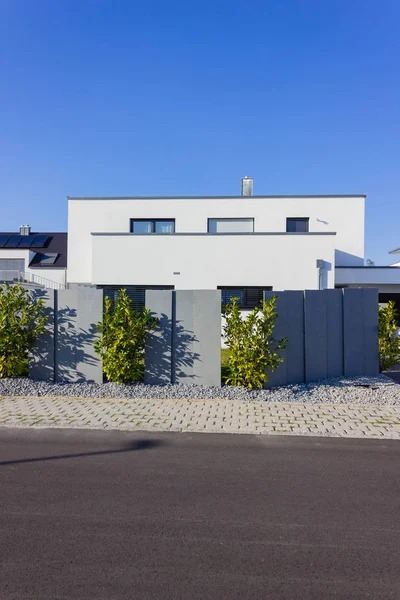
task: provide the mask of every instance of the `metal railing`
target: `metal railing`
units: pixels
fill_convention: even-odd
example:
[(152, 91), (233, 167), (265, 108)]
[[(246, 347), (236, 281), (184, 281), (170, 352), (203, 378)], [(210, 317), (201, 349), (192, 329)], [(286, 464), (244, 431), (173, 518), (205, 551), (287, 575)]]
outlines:
[(45, 288), (56, 289), (65, 289), (66, 287), (64, 284), (51, 280), (31, 272), (21, 272), (17, 270), (0, 270), (0, 282), (17, 282), (26, 283)]

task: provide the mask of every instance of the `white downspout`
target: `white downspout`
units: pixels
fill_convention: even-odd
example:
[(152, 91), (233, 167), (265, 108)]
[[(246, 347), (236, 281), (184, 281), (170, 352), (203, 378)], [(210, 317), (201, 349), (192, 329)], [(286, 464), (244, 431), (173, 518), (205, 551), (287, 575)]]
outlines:
[(321, 259), (317, 259), (316, 264), (318, 271), (318, 290), (323, 290), (323, 275), (324, 261)]

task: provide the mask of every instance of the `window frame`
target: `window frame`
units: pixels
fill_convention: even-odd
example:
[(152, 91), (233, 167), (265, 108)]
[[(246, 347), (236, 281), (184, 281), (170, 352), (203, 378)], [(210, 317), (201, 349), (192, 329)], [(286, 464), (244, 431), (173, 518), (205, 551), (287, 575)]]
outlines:
[[(308, 217), (287, 217), (286, 220), (286, 233), (309, 233), (309, 224), (310, 218)], [(289, 221), (295, 221), (306, 222), (307, 224), (307, 231), (293, 231), (295, 232), (288, 231), (288, 225)]]
[(140, 310), (145, 307), (145, 301), (146, 291), (155, 290), (168, 290), (175, 291), (175, 285), (157, 285), (151, 284), (145, 285), (125, 284), (127, 285), (113, 284), (108, 285), (106, 284), (100, 284), (95, 287), (103, 290), (104, 295), (110, 298), (113, 307), (114, 307), (117, 296), (121, 289), (125, 289), (134, 309), (136, 310)]
[[(130, 218), (130, 233), (137, 235), (170, 235), (175, 233), (176, 222), (175, 218)], [(133, 229), (135, 222), (146, 222), (151, 223), (152, 231), (147, 233), (135, 233)], [(170, 233), (162, 233), (156, 232), (156, 223), (164, 223), (167, 222), (173, 222), (173, 231)]]
[[(236, 234), (245, 234), (254, 233), (255, 229), (255, 217), (246, 217), (207, 217), (207, 233), (213, 235)], [(253, 230), (250, 232), (210, 232), (210, 221), (234, 221), (237, 220), (243, 221), (245, 220), (252, 221), (253, 225)]]
[[(268, 291), (273, 291), (273, 286), (217, 286), (217, 289), (221, 291), (221, 292), (230, 290), (235, 291), (240, 291), (242, 294), (242, 303), (238, 305), (240, 309), (251, 310), (257, 306), (259, 302), (261, 302), (262, 298), (257, 302), (249, 301), (249, 290), (260, 290), (261, 292)], [(221, 304), (227, 304), (230, 302), (224, 302), (222, 299), (222, 293), (221, 296)]]

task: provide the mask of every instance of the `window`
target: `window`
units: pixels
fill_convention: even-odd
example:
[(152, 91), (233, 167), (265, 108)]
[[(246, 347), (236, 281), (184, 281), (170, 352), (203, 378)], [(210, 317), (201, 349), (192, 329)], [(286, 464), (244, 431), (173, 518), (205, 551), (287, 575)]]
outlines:
[(286, 232), (291, 232), (302, 233), (309, 232), (309, 218), (287, 218), (286, 223)]
[(254, 218), (208, 218), (208, 233), (250, 233), (254, 232)]
[(222, 303), (230, 303), (232, 297), (238, 298), (238, 303), (241, 308), (253, 308), (261, 302), (263, 298), (263, 292), (272, 290), (272, 286), (254, 287), (233, 287), (217, 286), (221, 291), (221, 297)]
[(114, 304), (116, 300), (119, 292), (122, 288), (126, 290), (128, 297), (132, 300), (132, 305), (135, 310), (140, 310), (145, 307), (145, 298), (146, 290), (174, 290), (174, 285), (169, 286), (167, 285), (163, 286), (151, 285), (140, 286), (128, 285), (110, 285), (108, 286), (96, 286), (100, 289), (103, 289), (104, 296), (109, 297)]
[(175, 233), (175, 219), (158, 219), (154, 220), (144, 219), (131, 219), (131, 232), (139, 234), (152, 234), (150, 233), (166, 234)]

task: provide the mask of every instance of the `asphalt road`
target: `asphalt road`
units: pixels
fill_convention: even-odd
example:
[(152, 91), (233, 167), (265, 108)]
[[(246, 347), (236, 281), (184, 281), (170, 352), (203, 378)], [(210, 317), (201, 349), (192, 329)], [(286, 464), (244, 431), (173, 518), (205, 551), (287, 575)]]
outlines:
[(0, 600), (38, 599), (42, 600), (201, 599), (297, 599), (400, 599), (400, 442), (392, 441), (197, 434), (160, 434), (51, 430), (4, 430), (0, 430)]

